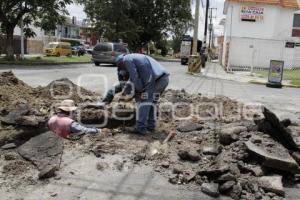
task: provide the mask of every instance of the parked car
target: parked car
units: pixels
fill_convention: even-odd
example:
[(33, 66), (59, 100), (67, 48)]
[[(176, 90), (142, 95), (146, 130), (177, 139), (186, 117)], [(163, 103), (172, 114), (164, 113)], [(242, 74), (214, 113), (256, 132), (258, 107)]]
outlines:
[(71, 44), (66, 42), (50, 42), (44, 49), (44, 55), (49, 56), (71, 56), (72, 54)]
[(72, 54), (75, 55), (80, 56), (84, 56), (86, 54), (86, 50), (85, 50), (84, 46), (73, 46), (72, 49)]
[(107, 42), (105, 43), (101, 43), (97, 44), (93, 50), (92, 55), (92, 61), (96, 64), (94, 65), (99, 66), (101, 63), (116, 64), (115, 60), (119, 55), (129, 53), (129, 50), (121, 43), (115, 43)]

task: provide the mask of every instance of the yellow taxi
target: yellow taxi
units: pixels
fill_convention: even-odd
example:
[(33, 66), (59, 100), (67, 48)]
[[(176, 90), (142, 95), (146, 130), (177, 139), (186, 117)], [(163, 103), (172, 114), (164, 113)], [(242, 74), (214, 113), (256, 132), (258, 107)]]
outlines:
[(57, 57), (64, 56), (71, 56), (72, 54), (71, 44), (66, 42), (50, 42), (44, 49), (44, 55), (49, 56), (59, 56)]

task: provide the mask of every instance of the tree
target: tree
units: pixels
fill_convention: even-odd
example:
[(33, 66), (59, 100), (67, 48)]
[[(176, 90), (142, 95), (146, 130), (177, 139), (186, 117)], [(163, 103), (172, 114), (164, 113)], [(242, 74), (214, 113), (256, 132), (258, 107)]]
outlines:
[(178, 22), (183, 22), (191, 19), (190, 5), (190, 0), (78, 0), (78, 2), (83, 4), (88, 17), (94, 22), (95, 30), (99, 32), (102, 36), (111, 40), (116, 40), (121, 38), (129, 44), (131, 48), (135, 50), (144, 46), (151, 41), (159, 41), (166, 32), (170, 31), (171, 27)]
[(34, 36), (34, 31), (33, 33), (29, 26), (30, 24), (40, 27), (46, 31), (55, 30), (57, 25), (63, 22), (64, 18), (63, 16), (67, 14), (66, 5), (71, 4), (73, 0), (0, 0), (0, 14), (1, 30), (6, 36), (6, 54), (8, 58), (13, 58), (14, 54), (13, 41), (13, 36), (15, 27), (19, 24), (22, 18), (24, 23), (25, 28), (24, 30), (26, 36)]

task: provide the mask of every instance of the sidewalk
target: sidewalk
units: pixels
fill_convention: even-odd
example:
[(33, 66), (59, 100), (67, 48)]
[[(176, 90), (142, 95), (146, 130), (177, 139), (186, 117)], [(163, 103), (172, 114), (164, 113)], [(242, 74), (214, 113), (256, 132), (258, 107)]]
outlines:
[[(203, 75), (208, 77), (221, 79), (235, 81), (239, 82), (248, 83), (260, 84), (265, 85), (268, 81), (268, 79), (267, 78), (263, 78), (253, 75), (252, 76), (250, 72), (233, 72), (227, 73), (223, 68), (218, 62), (207, 62), (206, 67), (202, 72), (203, 72)], [(289, 87), (293, 87), (288, 80), (283, 80), (282, 84), (285, 86)]]

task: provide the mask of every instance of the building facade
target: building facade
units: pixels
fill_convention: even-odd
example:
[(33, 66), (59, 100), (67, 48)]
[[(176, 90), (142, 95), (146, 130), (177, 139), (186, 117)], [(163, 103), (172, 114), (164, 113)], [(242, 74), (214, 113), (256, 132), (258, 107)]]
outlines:
[(284, 60), (286, 68), (296, 68), (300, 67), (300, 20), (299, 3), (295, 0), (225, 0), (224, 13), (226, 16), (226, 20), (224, 26), (224, 38), (222, 54), (222, 65), (228, 70), (248, 69), (252, 67), (259, 68), (268, 68), (270, 64), (270, 60)]
[[(84, 21), (78, 20), (74, 17), (70, 18), (66, 17), (65, 23), (62, 25), (58, 25), (56, 30), (50, 32), (46, 32), (42, 30), (39, 28), (33, 26), (29, 27), (35, 32), (36, 36), (32, 38), (28, 38), (25, 40), (26, 46), (25, 52), (29, 54), (39, 54), (43, 52), (43, 50), (44, 46), (48, 44), (50, 42), (58, 41), (62, 41), (69, 42), (74, 45), (79, 43), (83, 43), (90, 40), (87, 36), (83, 34), (83, 31), (86, 30), (86, 25)], [(14, 34), (16, 38), (19, 38), (21, 34), (20, 28), (18, 26), (15, 30)], [(15, 52), (18, 53), (18, 51)]]

